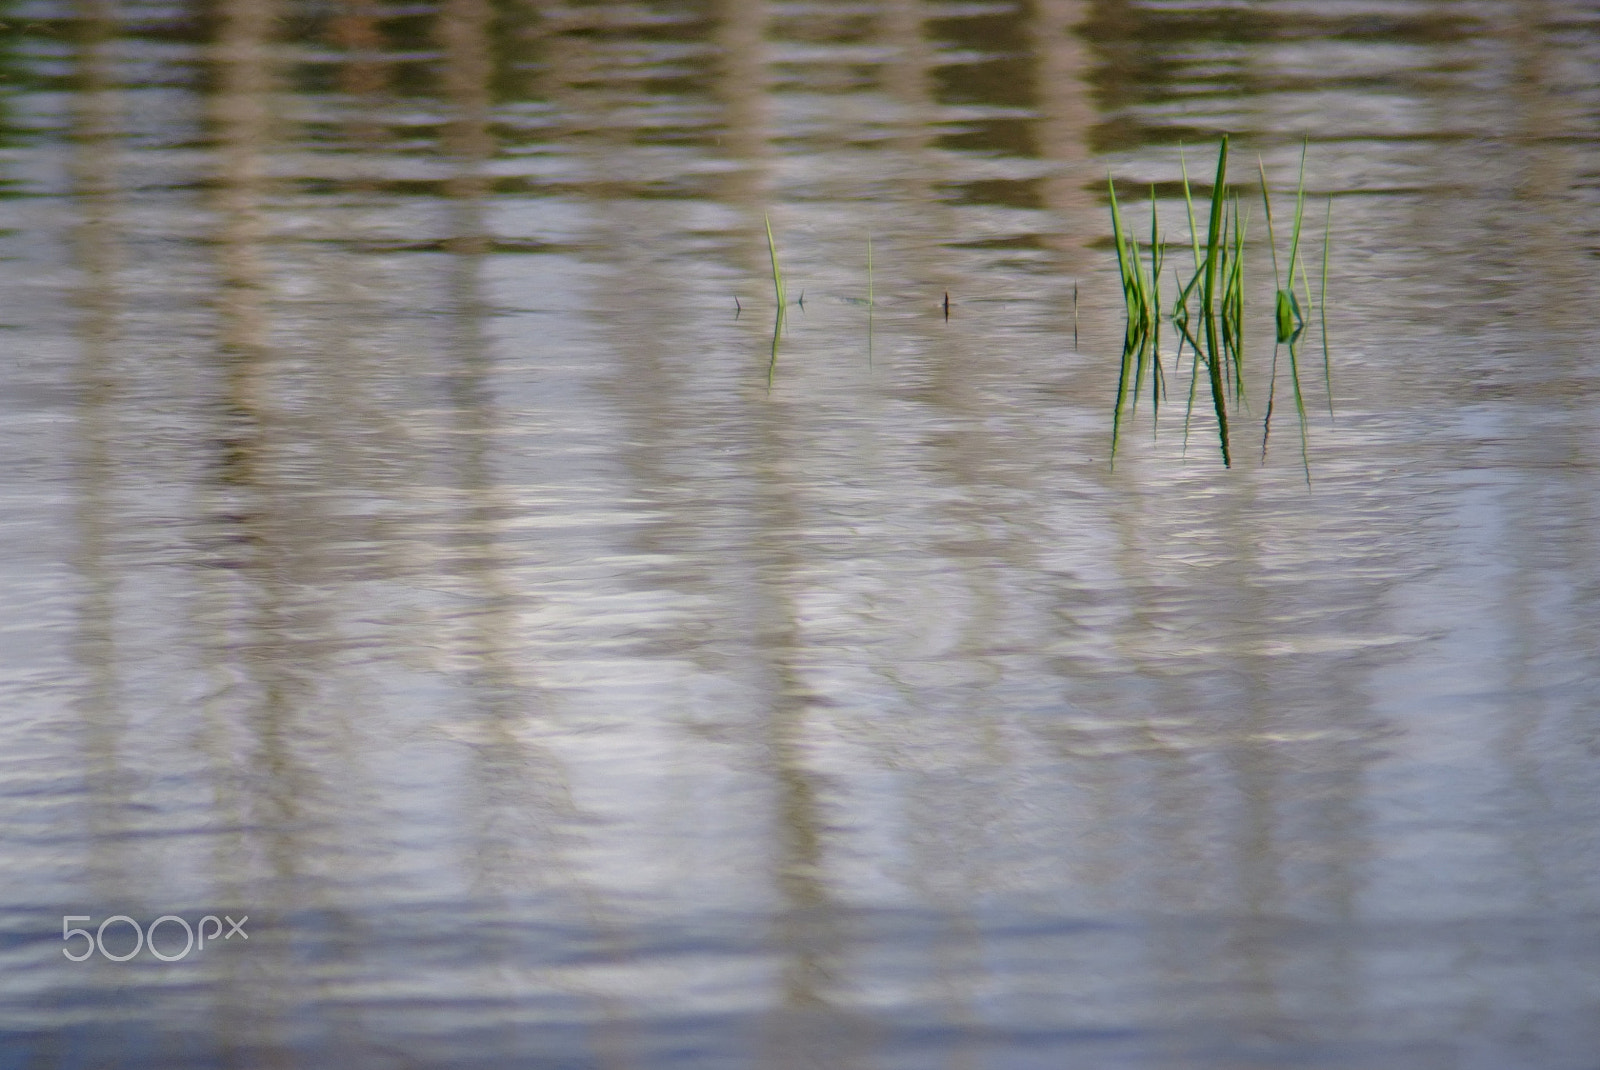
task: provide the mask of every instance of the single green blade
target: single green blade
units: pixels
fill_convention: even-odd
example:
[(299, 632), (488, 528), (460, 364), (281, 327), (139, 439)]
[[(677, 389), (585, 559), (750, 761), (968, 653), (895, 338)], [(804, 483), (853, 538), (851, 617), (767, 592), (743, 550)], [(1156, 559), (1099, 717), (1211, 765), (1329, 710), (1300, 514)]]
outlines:
[(866, 238), (867, 248), (867, 304), (869, 316), (868, 346), (869, 368), (873, 366), (874, 320), (875, 305), (874, 292), (873, 263), (873, 248), (872, 239), (869, 233)]
[(1186, 160), (1183, 148), (1180, 143), (1180, 164), (1187, 217), (1197, 279), (1200, 275), (1201, 269), (1201, 257), (1198, 230), (1196, 224), (1190, 183), (1187, 173)]
[(1118, 258), (1119, 275), (1130, 319), (1135, 317), (1135, 296), (1137, 288), (1137, 272), (1130, 260), (1128, 241), (1123, 228), (1119, 204), (1115, 193), (1114, 180), (1108, 175), (1109, 204), (1113, 226), (1114, 240)]
[(1298, 367), (1297, 341), (1299, 336), (1297, 331), (1289, 343), (1288, 348), (1293, 393), (1299, 424), (1302, 463), (1308, 488), (1311, 483), (1311, 473), (1309, 461), (1308, 425)]
[(1226, 183), (1229, 137), (1224, 133), (1220, 143), (1216, 176), (1213, 188), (1208, 232), (1204, 282), (1201, 297), (1202, 313), (1206, 337), (1208, 370), (1214, 408), (1218, 424), (1219, 442), (1225, 466), (1231, 467), (1231, 453), (1225, 393), (1219, 363), (1220, 350), (1215, 307), (1216, 279), (1223, 226), (1223, 210), (1226, 199)]
[(1331, 365), (1326, 320), (1327, 284), (1331, 220), (1332, 196), (1330, 195), (1327, 206), (1321, 268), (1320, 293), (1318, 304), (1319, 321), (1324, 360), (1325, 385), (1330, 419), (1334, 418), (1333, 390), (1331, 380)]
[(1305, 194), (1305, 164), (1308, 139), (1303, 141), (1299, 172), (1298, 186), (1291, 240), (1287, 287), (1292, 293), (1298, 264), (1298, 254), (1300, 242)]
[(774, 238), (769, 215), (764, 215), (767, 239), (768, 239), (776, 300), (780, 311), (787, 306), (785, 288), (778, 260)]

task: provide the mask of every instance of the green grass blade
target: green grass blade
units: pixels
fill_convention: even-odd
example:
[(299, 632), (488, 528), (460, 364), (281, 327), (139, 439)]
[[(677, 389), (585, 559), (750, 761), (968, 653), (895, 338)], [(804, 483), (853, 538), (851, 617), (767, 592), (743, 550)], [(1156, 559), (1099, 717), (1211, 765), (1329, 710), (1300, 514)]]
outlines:
[(1332, 195), (1328, 198), (1322, 254), (1320, 288), (1320, 297), (1317, 305), (1324, 361), (1324, 375), (1330, 419), (1334, 418), (1333, 390), (1331, 376), (1331, 363), (1326, 321), (1327, 282), (1331, 224)]
[(1180, 143), (1180, 166), (1182, 174), (1183, 187), (1187, 218), (1193, 254), (1196, 280), (1200, 277), (1201, 258), (1198, 231), (1195, 218), (1190, 182), (1187, 174), (1186, 161), (1183, 148)]
[(1298, 331), (1288, 345), (1289, 362), (1293, 395), (1299, 421), (1300, 442), (1303, 468), (1307, 485), (1311, 485), (1311, 475), (1309, 462), (1308, 425), (1299, 373), (1297, 349), (1299, 334)]
[(1226, 198), (1226, 177), (1229, 137), (1224, 133), (1219, 149), (1217, 170), (1213, 188), (1207, 239), (1206, 259), (1204, 264), (1205, 278), (1202, 290), (1201, 301), (1207, 347), (1207, 364), (1213, 402), (1218, 424), (1219, 441), (1225, 466), (1232, 467), (1226, 402), (1218, 359), (1220, 349), (1218, 337), (1215, 306), (1216, 282), (1223, 222), (1223, 210)]
[(775, 315), (767, 380), (769, 394), (773, 386), (778, 358), (780, 339), (784, 318), (784, 312), (781, 306)]
[(1195, 400), (1197, 395), (1197, 388), (1201, 355), (1198, 346), (1193, 346), (1194, 355), (1191, 365), (1191, 375), (1187, 397), (1185, 413), (1182, 449), (1182, 456), (1186, 456), (1187, 445)]
[[(1187, 320), (1187, 303), (1196, 286), (1203, 280), (1203, 275), (1198, 272), (1191, 276), (1189, 282), (1183, 285), (1174, 303), (1174, 316), (1181, 310)], [(1182, 281), (1175, 268), (1174, 273), (1175, 281)]]
[(1191, 183), (1187, 172), (1186, 153), (1180, 143), (1180, 165), (1186, 214), (1194, 266), (1194, 271), (1188, 283), (1182, 286), (1174, 306), (1173, 323), (1180, 335), (1179, 355), (1175, 370), (1181, 368), (1182, 346), (1186, 341), (1192, 350), (1191, 375), (1186, 404), (1183, 431), (1182, 454), (1186, 454), (1202, 352), (1201, 347), (1189, 329), (1188, 301), (1195, 287), (1203, 281), (1202, 261), (1199, 234), (1194, 208)]
[(1222, 236), (1218, 246), (1220, 260), (1217, 271), (1220, 281), (1220, 291), (1217, 296), (1217, 322), (1221, 346), (1220, 356), (1222, 377), (1225, 388), (1231, 392), (1234, 387), (1231, 326), (1228, 301), (1228, 282), (1231, 272), (1231, 243), (1230, 230), (1231, 216), (1224, 205)]
[(1303, 216), (1305, 193), (1305, 162), (1309, 139), (1305, 139), (1302, 144), (1295, 212), (1293, 223), (1288, 273), (1287, 288), (1292, 293), (1294, 288)]
[(1123, 227), (1119, 204), (1115, 193), (1114, 182), (1108, 174), (1108, 187), (1110, 210), (1112, 219), (1115, 245), (1118, 259), (1119, 275), (1131, 323), (1137, 316), (1134, 300), (1137, 272), (1130, 263), (1128, 241)]
[(1175, 321), (1174, 325), (1177, 327), (1180, 333), (1180, 338), (1188, 343), (1192, 350), (1199, 354), (1203, 354), (1203, 348), (1196, 339), (1191, 331), (1187, 322), (1179, 323)]
[(1131, 372), (1137, 356), (1131, 331), (1124, 342), (1113, 420), (1112, 436), (1110, 450), (1110, 467), (1113, 471), (1119, 443), (1124, 411), (1129, 396)]
[(787, 305), (785, 288), (779, 264), (774, 237), (770, 221), (770, 216), (764, 216), (774, 283), (776, 301), (781, 312)]
[(1132, 297), (1135, 320), (1141, 328), (1148, 326), (1148, 298), (1142, 264), (1142, 252), (1136, 239), (1130, 237), (1127, 243), (1130, 261)]
[(1281, 346), (1275, 342), (1270, 365), (1268, 393), (1263, 423), (1263, 431), (1261, 457), (1262, 461), (1266, 460), (1270, 435), (1270, 425), (1275, 405), (1276, 378), (1278, 365), (1278, 359)]
[(1078, 284), (1075, 279), (1073, 289), (1073, 301), (1072, 305), (1073, 315), (1073, 348), (1074, 352), (1079, 351), (1079, 323), (1078, 300)]
[[(1179, 334), (1174, 366), (1174, 372), (1181, 370), (1181, 362), (1185, 347), (1183, 332), (1188, 320), (1187, 309), (1181, 301), (1174, 304), (1170, 317), (1173, 327)], [(1173, 272), (1174, 283), (1183, 292), (1181, 276), (1175, 268)]]
[(1244, 372), (1244, 288), (1243, 279), (1245, 258), (1244, 253), (1245, 234), (1248, 221), (1248, 212), (1241, 216), (1239, 199), (1236, 194), (1233, 203), (1233, 229), (1234, 247), (1230, 265), (1231, 271), (1226, 287), (1232, 322), (1231, 329), (1234, 348), (1234, 376), (1236, 387), (1236, 399), (1242, 403), (1247, 395)]
[(786, 305), (786, 292), (778, 260), (775, 242), (769, 215), (764, 215), (765, 224), (769, 247), (777, 307), (775, 318), (768, 373), (768, 386), (769, 392), (773, 384), (778, 358), (780, 338), (785, 319)]
[(1269, 245), (1274, 273), (1274, 291), (1282, 290), (1282, 281), (1276, 254), (1275, 230), (1273, 224), (1270, 196), (1267, 178), (1264, 167), (1264, 162), (1258, 154), (1258, 164), (1266, 225), (1268, 233)]
[[(1136, 412), (1143, 389), (1143, 385), (1146, 369), (1145, 354), (1147, 350), (1149, 327), (1146, 310), (1143, 281), (1141, 277), (1137, 282), (1138, 316), (1132, 322), (1129, 337), (1138, 339), (1134, 349), (1136, 357), (1134, 382), (1132, 389), (1132, 410)], [(1139, 264), (1139, 254), (1137, 242), (1129, 242), (1135, 265)]]
[(869, 369), (873, 364), (873, 332), (875, 307), (872, 239), (869, 233), (866, 238), (867, 246), (867, 275), (869, 326), (868, 340), (869, 344)]
[(1152, 421), (1158, 420), (1160, 401), (1166, 391), (1160, 359), (1160, 278), (1164, 257), (1159, 227), (1154, 185), (1150, 188), (1151, 234), (1148, 301), (1147, 309), (1150, 326), (1150, 359), (1152, 375)]
[(1217, 170), (1212, 193), (1208, 226), (1206, 252), (1203, 268), (1205, 277), (1202, 289), (1202, 301), (1205, 313), (1209, 316), (1216, 289), (1215, 283), (1219, 262), (1219, 252), (1223, 235), (1227, 160), (1228, 154), (1228, 135), (1223, 135), (1219, 151)]

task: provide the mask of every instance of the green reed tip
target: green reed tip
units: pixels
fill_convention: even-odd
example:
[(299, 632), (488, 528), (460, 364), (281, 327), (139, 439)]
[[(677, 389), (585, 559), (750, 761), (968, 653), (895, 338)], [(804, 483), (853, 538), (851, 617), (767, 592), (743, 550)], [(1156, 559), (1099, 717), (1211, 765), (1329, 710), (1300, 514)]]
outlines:
[(779, 264), (775, 241), (769, 215), (764, 215), (765, 225), (771, 263), (776, 300), (780, 314), (786, 306), (785, 288)]

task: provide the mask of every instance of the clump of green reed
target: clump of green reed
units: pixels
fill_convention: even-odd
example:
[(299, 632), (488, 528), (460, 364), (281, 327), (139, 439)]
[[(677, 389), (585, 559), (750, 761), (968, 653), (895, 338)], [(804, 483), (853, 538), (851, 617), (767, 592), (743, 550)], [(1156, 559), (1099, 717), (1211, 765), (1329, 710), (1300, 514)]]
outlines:
[(1174, 268), (1178, 292), (1170, 312), (1163, 313), (1159, 284), (1166, 255), (1157, 219), (1154, 189), (1151, 193), (1151, 235), (1148, 265), (1134, 240), (1128, 236), (1112, 183), (1110, 193), (1113, 228), (1127, 313), (1127, 320), (1111, 447), (1113, 465), (1128, 401), (1135, 407), (1147, 373), (1151, 381), (1153, 417), (1159, 420), (1159, 402), (1165, 387), (1159, 348), (1161, 318), (1168, 317), (1178, 334), (1177, 368), (1186, 349), (1193, 355), (1185, 421), (1186, 443), (1201, 365), (1206, 369), (1224, 464), (1231, 465), (1228, 400), (1230, 388), (1237, 402), (1244, 398), (1243, 349), (1243, 261), (1245, 225), (1237, 196), (1230, 197), (1227, 188), (1228, 138), (1223, 137), (1213, 186), (1204, 249), (1200, 244), (1186, 162), (1183, 166), (1183, 186), (1195, 270), (1186, 283)]
[[(1191, 372), (1184, 421), (1185, 450), (1202, 368), (1209, 390), (1223, 463), (1231, 467), (1230, 410), (1247, 405), (1245, 366), (1245, 250), (1249, 216), (1237, 193), (1228, 190), (1229, 137), (1222, 136), (1208, 207), (1204, 246), (1201, 242), (1186, 160), (1180, 152), (1183, 191), (1194, 270), (1186, 280), (1176, 266), (1172, 270), (1178, 293), (1166, 315), (1178, 335), (1175, 369), (1180, 371), (1186, 350), (1191, 356)], [(1113, 465), (1126, 411), (1135, 408), (1147, 375), (1152, 381), (1153, 416), (1159, 418), (1159, 402), (1164, 393), (1159, 346), (1162, 309), (1159, 287), (1164, 258), (1152, 189), (1151, 249), (1146, 259), (1125, 226), (1113, 186), (1110, 192), (1111, 215), (1128, 320), (1113, 424), (1112, 459)], [(1325, 323), (1328, 236), (1331, 231), (1331, 206), (1324, 238), (1321, 301), (1313, 303), (1300, 255), (1304, 200), (1304, 152), (1286, 285), (1279, 272), (1264, 165), (1260, 170), (1275, 277), (1275, 315), (1277, 345), (1289, 344), (1291, 373), (1305, 443), (1305, 424), (1297, 345), (1314, 306), (1322, 323), (1325, 372), (1331, 395), (1331, 362), (1328, 356)], [(1277, 354), (1275, 347), (1264, 436), (1269, 433)], [(1303, 306), (1296, 292), (1297, 282), (1305, 297)]]

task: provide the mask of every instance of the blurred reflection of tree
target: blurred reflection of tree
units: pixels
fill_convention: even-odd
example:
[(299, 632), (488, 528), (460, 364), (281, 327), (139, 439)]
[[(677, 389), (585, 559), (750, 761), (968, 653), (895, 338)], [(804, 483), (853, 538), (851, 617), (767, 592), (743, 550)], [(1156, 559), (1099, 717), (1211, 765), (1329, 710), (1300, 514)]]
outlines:
[(122, 104), (114, 81), (115, 24), (110, 0), (82, 0), (75, 14), (70, 174), (76, 220), (72, 246), (79, 273), (79, 361), (76, 371), (81, 400), (78, 414), (82, 443), (76, 466), (79, 482), (76, 519), (79, 533), (76, 564), (85, 584), (75, 652), (84, 681), (78, 704), (85, 731), (84, 778), (89, 799), (88, 868), (97, 903), (112, 903), (139, 867), (126, 853), (125, 827), (129, 777), (121, 753), (126, 728), (116, 630), (118, 580), (110, 546), (118, 524), (115, 443), (121, 378), (117, 358), (123, 300), (118, 279), (121, 263), (117, 197), (119, 126)]

